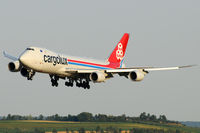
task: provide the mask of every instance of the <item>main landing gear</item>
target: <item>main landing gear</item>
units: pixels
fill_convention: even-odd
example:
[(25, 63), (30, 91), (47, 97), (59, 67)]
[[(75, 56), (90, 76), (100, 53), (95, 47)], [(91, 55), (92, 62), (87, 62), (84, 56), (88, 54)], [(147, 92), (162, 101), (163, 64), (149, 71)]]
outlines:
[(58, 83), (59, 77), (55, 75), (50, 75), (52, 86), (53, 86), (57, 87), (58, 85)]
[(85, 89), (88, 88), (86, 89), (90, 89), (89, 81), (88, 80), (82, 81), (82, 79), (78, 80), (80, 81), (76, 81), (76, 85), (77, 87), (81, 87)]
[(65, 85), (69, 87), (73, 87), (73, 84), (74, 80), (70, 78), (69, 77), (69, 81), (67, 81), (66, 80)]
[(69, 81), (65, 82), (65, 85), (69, 87), (73, 87), (74, 80), (76, 82), (76, 86), (79, 87), (81, 87), (85, 89), (88, 88), (86, 89), (90, 89), (89, 81), (88, 80), (82, 81), (82, 79), (78, 79), (76, 80), (69, 78)]
[[(77, 87), (81, 87), (85, 89), (90, 89), (89, 80), (86, 79), (84, 80), (80, 78), (79, 79), (69, 78), (68, 77), (68, 81), (65, 82), (65, 85), (69, 87), (73, 87), (75, 81)], [(59, 77), (55, 75), (49, 75), (51, 79), (52, 86), (53, 86), (57, 87), (58, 85), (58, 83)]]

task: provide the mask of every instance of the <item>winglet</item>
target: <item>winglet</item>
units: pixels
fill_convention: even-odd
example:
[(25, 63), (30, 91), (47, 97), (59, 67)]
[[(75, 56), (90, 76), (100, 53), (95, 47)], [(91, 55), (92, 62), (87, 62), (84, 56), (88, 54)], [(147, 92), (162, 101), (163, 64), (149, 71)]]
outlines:
[(185, 65), (187, 66), (182, 66), (168, 67), (158, 67), (146, 68), (143, 70), (148, 71), (157, 71), (170, 70), (178, 70), (179, 69), (193, 67), (198, 65)]
[(6, 52), (4, 51), (3, 50), (3, 55), (6, 56)]
[(198, 66), (199, 65), (195, 64), (193, 65), (181, 66), (178, 68), (186, 68)]
[(19, 59), (18, 58), (8, 54), (4, 51), (3, 52), (4, 57), (8, 58), (15, 61)]

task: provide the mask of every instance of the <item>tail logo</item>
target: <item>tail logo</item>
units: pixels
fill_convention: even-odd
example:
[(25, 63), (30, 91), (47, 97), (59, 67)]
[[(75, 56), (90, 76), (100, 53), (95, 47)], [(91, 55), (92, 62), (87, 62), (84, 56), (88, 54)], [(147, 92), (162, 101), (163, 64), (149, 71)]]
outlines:
[(122, 60), (123, 58), (123, 47), (122, 43), (119, 43), (118, 46), (118, 50), (116, 50), (116, 57), (118, 60)]

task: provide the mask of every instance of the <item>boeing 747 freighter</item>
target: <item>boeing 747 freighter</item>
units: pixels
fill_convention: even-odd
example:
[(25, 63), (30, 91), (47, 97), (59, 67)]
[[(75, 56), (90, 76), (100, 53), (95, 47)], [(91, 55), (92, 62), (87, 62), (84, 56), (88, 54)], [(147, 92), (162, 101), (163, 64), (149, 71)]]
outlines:
[(108, 79), (113, 77), (116, 74), (127, 78), (133, 81), (139, 81), (143, 80), (145, 75), (152, 71), (169, 70), (174, 70), (187, 67), (191, 67), (189, 66), (162, 67), (158, 68), (154, 67), (130, 67), (126, 68), (123, 62), (126, 49), (129, 38), (129, 34), (125, 33), (113, 51), (110, 55), (106, 61), (100, 61), (80, 58), (56, 53), (46, 49), (37, 47), (28, 47), (18, 58), (10, 55), (3, 51), (4, 56), (14, 61), (8, 64), (8, 69), (12, 72), (20, 72), (22, 76), (26, 77), (28, 80), (32, 80), (36, 72), (44, 73), (49, 74), (51, 80), (52, 86), (58, 86), (58, 79), (68, 79), (64, 85), (73, 87), (74, 83), (75, 83), (77, 87), (82, 87), (85, 89), (90, 89), (89, 81), (91, 81), (95, 83), (99, 83), (104, 82)]

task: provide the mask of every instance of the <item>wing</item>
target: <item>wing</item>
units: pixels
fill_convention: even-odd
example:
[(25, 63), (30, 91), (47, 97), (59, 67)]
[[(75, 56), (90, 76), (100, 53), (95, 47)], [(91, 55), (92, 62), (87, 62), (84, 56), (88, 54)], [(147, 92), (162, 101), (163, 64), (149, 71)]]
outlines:
[(90, 79), (91, 80), (94, 82), (102, 82), (106, 80), (107, 79), (112, 78), (114, 74), (118, 74), (119, 76), (123, 76), (132, 80), (133, 81), (139, 81), (143, 80), (145, 75), (152, 71), (156, 71), (173, 70), (177, 70), (182, 68), (186, 68), (196, 66), (194, 65), (188, 65), (186, 66), (165, 67), (136, 67), (126, 68), (108, 69), (104, 70), (98, 69), (83, 69), (71, 68), (67, 68), (61, 69), (60, 73), (62, 73), (62, 75), (66, 75), (70, 74), (70, 76), (87, 78), (89, 77), (91, 78), (93, 74), (100, 78)]
[(157, 71), (172, 70), (177, 70), (182, 68), (186, 68), (195, 66), (197, 65), (186, 65), (188, 66), (183, 66), (167, 67), (135, 67), (125, 68), (109, 69), (105, 70), (97, 69), (83, 69), (69, 68), (65, 68), (64, 72), (67, 73), (92, 73), (98, 71), (102, 71), (106, 73), (114, 73), (112, 74), (119, 73), (126, 73), (139, 70), (143, 70), (142, 71), (147, 73), (151, 71)]
[(6, 57), (14, 61), (17, 61), (18, 59), (18, 58), (8, 54), (4, 51), (3, 52), (4, 57)]
[(153, 71), (157, 71), (172, 70), (177, 70), (182, 68), (186, 68), (195, 66), (197, 65), (189, 65), (185, 66), (181, 66), (169, 67), (138, 67), (124, 68), (112, 69), (106, 70), (106, 72), (111, 73), (119, 73), (130, 72), (138, 70), (144, 70), (142, 71), (149, 73), (147, 72)]

